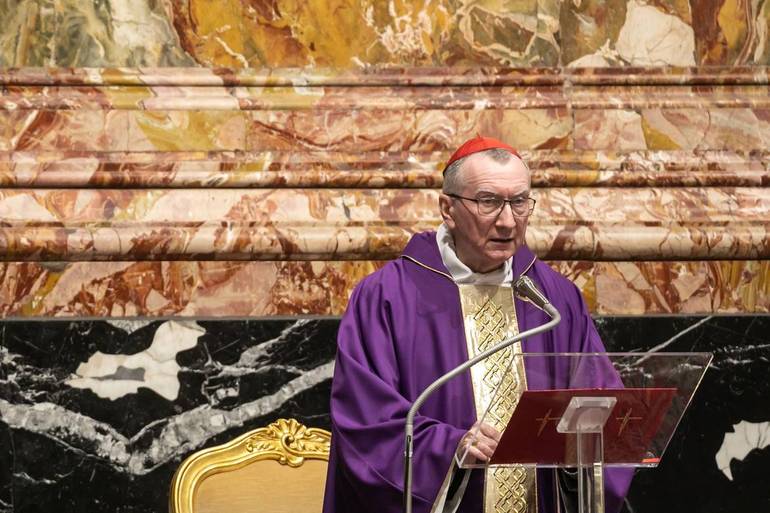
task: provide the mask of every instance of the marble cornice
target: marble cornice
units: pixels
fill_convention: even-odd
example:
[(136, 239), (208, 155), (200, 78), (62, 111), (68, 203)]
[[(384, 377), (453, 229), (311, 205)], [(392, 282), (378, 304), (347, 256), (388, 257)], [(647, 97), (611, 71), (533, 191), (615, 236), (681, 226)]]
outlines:
[(603, 69), (543, 68), (369, 68), (358, 71), (304, 69), (244, 70), (191, 68), (7, 69), (0, 71), (0, 248), (3, 261), (384, 260), (397, 256), (412, 233), (438, 225), (436, 206), (444, 160), (463, 141), (479, 133), (496, 136), (518, 147), (532, 168), (539, 212), (531, 219), (528, 242), (540, 256), (553, 260), (627, 261), (757, 259), (770, 258), (770, 172), (770, 99), (767, 68), (625, 68)]
[[(352, 153), (328, 151), (230, 151), (208, 152), (176, 151), (96, 152), (71, 150), (67, 151), (0, 151), (0, 186), (8, 188), (123, 188), (362, 188), (440, 188), (446, 152), (366, 152)], [(534, 150), (520, 150), (533, 173), (532, 182), (534, 188), (571, 187), (764, 187), (770, 185), (770, 151), (693, 150), (667, 151), (646, 150), (623, 152), (581, 150)]]
[(765, 85), (770, 83), (770, 68), (765, 66), (635, 67), (630, 66), (598, 68), (582, 67), (538, 67), (516, 68), (472, 67), (423, 67), (371, 66), (355, 70), (308, 68), (247, 69), (174, 67), (170, 68), (44, 68), (38, 67), (0, 68), (0, 85), (32, 86), (36, 85), (91, 86), (264, 86), (272, 87), (337, 86), (500, 86), (533, 85), (540, 86), (569, 84), (581, 85)]
[[(219, 260), (302, 260), (306, 261), (375, 259), (388, 260), (398, 257), (414, 232), (437, 228), (438, 220), (432, 222), (407, 227), (382, 225), (337, 227), (310, 227), (300, 224), (287, 224), (279, 226), (256, 226), (251, 222), (216, 222), (191, 225), (162, 223), (99, 223), (95, 226), (68, 224), (61, 226), (36, 226), (30, 223), (20, 226), (5, 221), (0, 229), (0, 261), (98, 261)], [(562, 260), (587, 259), (596, 261), (770, 259), (770, 235), (767, 223), (762, 221), (744, 224), (687, 226), (679, 223), (670, 223), (652, 226), (629, 223), (614, 225), (555, 224), (530, 226), (526, 240), (535, 253), (544, 258)]]
[[(328, 260), (389, 259), (397, 256), (413, 233), (438, 226), (440, 219), (437, 213), (438, 193), (435, 189), (224, 189), (60, 189), (8, 189), (0, 194), (0, 253), (5, 261), (156, 260)], [(770, 189), (761, 187), (711, 188), (571, 188), (542, 188), (533, 193), (539, 204), (529, 223), (528, 240), (530, 247), (545, 259), (630, 260), (770, 259), (770, 223), (766, 222), (770, 206)]]
[(766, 84), (732, 85), (680, 85), (652, 84), (627, 86), (614, 84), (586, 85), (564, 83), (559, 85), (529, 86), (447, 86), (424, 87), (407, 85), (393, 86), (338, 86), (320, 85), (296, 87), (290, 86), (207, 86), (168, 85), (164, 86), (129, 85), (125, 86), (101, 85), (79, 86), (61, 85), (6, 85), (0, 99), (0, 110), (114, 110), (169, 111), (203, 110), (210, 111), (297, 111), (311, 109), (318, 112), (360, 109), (379, 111), (422, 110), (535, 109), (636, 109), (742, 108), (769, 109), (770, 105)]
[(349, 73), (329, 71), (328, 76), (312, 70), (241, 71), (191, 68), (151, 69), (0, 69), (0, 110), (121, 110), (164, 111), (187, 110), (294, 111), (311, 109), (318, 112), (356, 109), (379, 110), (423, 110), (647, 108), (770, 108), (770, 96), (767, 92), (768, 74), (766, 68), (739, 70), (733, 68), (673, 70), (656, 68), (634, 70), (565, 68), (503, 70), (470, 69), (465, 72), (450, 68), (431, 70), (410, 69)]

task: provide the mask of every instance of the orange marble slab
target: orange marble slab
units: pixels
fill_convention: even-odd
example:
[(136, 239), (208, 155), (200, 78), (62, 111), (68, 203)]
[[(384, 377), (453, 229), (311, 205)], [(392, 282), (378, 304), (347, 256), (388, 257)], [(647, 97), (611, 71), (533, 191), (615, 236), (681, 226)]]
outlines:
[[(768, 76), (766, 67), (707, 68), (455, 68), (308, 69), (0, 69), (0, 243), (4, 316), (210, 316), (340, 315), (352, 287), (359, 279), (398, 254), (412, 233), (438, 225), (436, 205), (444, 161), (458, 143), (481, 132), (517, 145), (533, 172), (533, 195), (539, 201), (528, 232), (529, 247), (578, 284), (595, 314), (767, 312), (770, 247), (770, 186)], [(641, 36), (619, 26), (614, 34), (620, 58), (645, 59), (626, 44)], [(658, 16), (634, 2), (634, 16)], [(619, 58), (604, 52), (587, 59)]]
[(128, 151), (128, 112), (113, 110), (77, 110), (73, 111), (55, 110), (46, 111), (24, 110), (0, 110), (0, 151), (47, 151), (61, 149), (87, 151)]
[[(32, 317), (134, 317), (138, 316), (241, 317), (260, 317), (282, 315), (342, 315), (350, 293), (360, 279), (383, 265), (383, 261), (329, 262), (164, 262), (140, 262), (0, 263), (0, 314), (3, 318)], [(747, 261), (644, 262), (549, 262), (553, 267), (575, 282), (584, 295), (592, 312), (601, 315), (752, 313), (770, 313), (770, 262)]]

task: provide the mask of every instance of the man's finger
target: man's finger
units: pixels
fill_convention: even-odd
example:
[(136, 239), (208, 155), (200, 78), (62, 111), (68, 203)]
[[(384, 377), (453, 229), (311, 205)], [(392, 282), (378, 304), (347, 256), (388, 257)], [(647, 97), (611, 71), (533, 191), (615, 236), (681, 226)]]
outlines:
[(486, 443), (482, 443), (478, 445), (478, 447), (489, 459), (494, 454), (497, 444), (493, 442), (490, 442)]
[(487, 457), (491, 457), (495, 450), (497, 446), (497, 442), (489, 438), (482, 437), (474, 440), (470, 440), (469, 446), (478, 450), (482, 453)]
[(466, 456), (466, 460), (471, 456), (479, 461), (486, 462), (489, 458), (477, 447), (473, 446), (469, 446), (468, 451)]
[(496, 441), (500, 441), (500, 434), (494, 427), (490, 425), (485, 423), (480, 423), (479, 428), (480, 432), (486, 436), (495, 440)]

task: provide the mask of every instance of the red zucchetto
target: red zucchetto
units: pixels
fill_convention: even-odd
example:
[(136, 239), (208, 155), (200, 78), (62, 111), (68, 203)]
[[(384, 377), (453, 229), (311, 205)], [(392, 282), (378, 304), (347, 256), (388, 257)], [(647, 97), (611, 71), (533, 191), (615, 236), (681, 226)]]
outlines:
[(451, 164), (460, 159), (469, 155), (483, 151), (493, 149), (503, 149), (508, 151), (517, 157), (521, 158), (516, 149), (498, 140), (493, 138), (478, 136), (467, 141), (460, 146), (450, 158), (444, 168), (444, 173)]

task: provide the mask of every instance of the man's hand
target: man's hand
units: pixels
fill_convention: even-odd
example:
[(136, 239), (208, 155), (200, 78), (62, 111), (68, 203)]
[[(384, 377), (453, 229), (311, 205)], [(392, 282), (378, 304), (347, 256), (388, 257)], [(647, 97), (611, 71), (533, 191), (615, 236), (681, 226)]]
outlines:
[(485, 462), (489, 460), (494, 452), (500, 439), (500, 434), (495, 428), (488, 424), (480, 422), (476, 422), (466, 434), (462, 438), (458, 446), (457, 451), (458, 458), (462, 458), (465, 453), (467, 448), (468, 451), (461, 463), (471, 463), (475, 461)]

